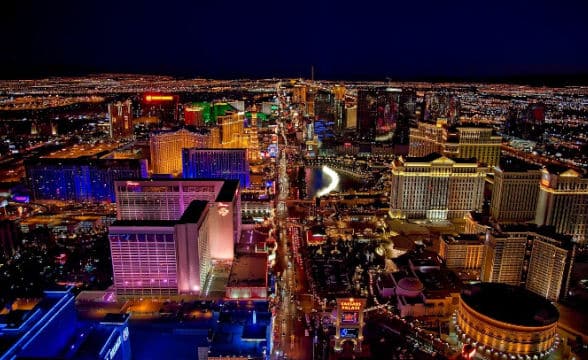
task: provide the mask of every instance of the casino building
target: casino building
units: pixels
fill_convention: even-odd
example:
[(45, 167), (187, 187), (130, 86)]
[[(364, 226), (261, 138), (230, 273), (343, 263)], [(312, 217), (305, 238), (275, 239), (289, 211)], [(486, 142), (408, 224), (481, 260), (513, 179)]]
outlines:
[(36, 359), (57, 360), (61, 359), (82, 360), (92, 359), (107, 360), (128, 360), (132, 358), (128, 323), (129, 315), (125, 314), (106, 314), (102, 321), (87, 320), (78, 317), (75, 305), (75, 297), (72, 288), (59, 288), (44, 291), (41, 299), (18, 299), (0, 311), (0, 360), (29, 359)]
[(542, 297), (522, 288), (504, 284), (494, 283), (478, 283), (470, 286), (462, 291), (459, 301), (458, 311), (454, 319), (459, 341), (465, 344), (473, 345), (482, 356), (493, 359), (505, 358), (524, 358), (541, 359), (545, 358), (556, 348), (556, 335), (559, 313), (555, 306)]
[(336, 351), (340, 351), (344, 349), (347, 344), (353, 344), (353, 347), (356, 352), (361, 351), (361, 345), (363, 341), (364, 313), (363, 311), (366, 305), (366, 298), (337, 298), (337, 305), (336, 330), (334, 339), (335, 341), (334, 347)]

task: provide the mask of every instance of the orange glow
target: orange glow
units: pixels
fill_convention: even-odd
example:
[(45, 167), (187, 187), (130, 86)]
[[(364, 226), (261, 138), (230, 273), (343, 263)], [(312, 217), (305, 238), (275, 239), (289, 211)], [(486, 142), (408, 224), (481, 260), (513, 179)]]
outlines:
[(349, 299), (348, 301), (344, 301), (340, 303), (340, 306), (341, 310), (348, 311), (358, 311), (360, 310), (362, 305), (361, 302), (357, 301), (352, 300), (354, 299)]
[(147, 95), (146, 94), (145, 99), (147, 102), (156, 101), (170, 101), (174, 100), (174, 96), (168, 95)]

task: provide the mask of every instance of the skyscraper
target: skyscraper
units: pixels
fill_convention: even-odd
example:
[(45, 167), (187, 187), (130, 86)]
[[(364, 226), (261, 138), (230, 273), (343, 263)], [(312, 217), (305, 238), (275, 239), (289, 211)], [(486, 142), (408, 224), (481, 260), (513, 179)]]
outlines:
[(115, 201), (114, 181), (126, 178), (147, 178), (147, 166), (146, 159), (142, 159), (139, 155), (125, 158), (119, 158), (112, 152), (119, 145), (115, 144), (101, 144), (94, 146), (76, 146), (43, 157), (27, 159), (24, 164), (27, 178), (34, 199), (51, 200), (96, 201)]
[(391, 145), (391, 151), (398, 155), (407, 155), (409, 150), (409, 143), (410, 125), (411, 121), (415, 120), (415, 108), (416, 94), (411, 90), (386, 87), (384, 88), (366, 88), (358, 90), (357, 111), (357, 133), (360, 141), (372, 142)]
[(588, 239), (588, 177), (584, 176), (575, 170), (552, 166), (548, 166), (542, 170), (539, 195), (537, 206), (535, 221), (536, 225), (549, 225), (554, 227), (557, 232), (572, 235), (575, 240), (581, 243), (585, 243)]
[(434, 124), (419, 122), (416, 128), (411, 128), (409, 136), (410, 140), (409, 151), (409, 156), (414, 157), (422, 157), (435, 152), (438, 153), (443, 153), (446, 131), (441, 123)]
[(525, 287), (530, 290), (552, 301), (558, 301), (560, 296), (566, 296), (569, 281), (573, 264), (573, 260), (575, 251), (571, 242), (564, 237), (553, 234), (550, 236), (534, 233), (533, 235), (533, 245), (529, 262)]
[(195, 105), (188, 105), (184, 107), (184, 124), (190, 126), (202, 127), (205, 126), (204, 118), (203, 114), (204, 110), (202, 107)]
[(401, 89), (389, 88), (366, 88), (358, 90), (357, 105), (357, 133), (360, 140), (386, 142), (392, 142), (392, 138), (398, 117)]
[(182, 173), (182, 149), (196, 147), (207, 147), (211, 146), (211, 137), (208, 132), (204, 131), (200, 132), (193, 132), (186, 129), (182, 129), (175, 131), (169, 131), (153, 133), (150, 138), (150, 149), (153, 174), (170, 174), (177, 175)]
[(550, 300), (555, 301), (566, 295), (569, 284), (574, 259), (575, 247), (569, 236), (553, 233), (550, 229), (527, 226), (515, 225), (511, 226), (503, 226), (499, 229), (493, 229), (488, 235), (484, 247), (484, 252), (482, 261), (481, 280), (488, 282), (499, 282), (517, 286), (521, 285), (534, 292)]
[(220, 115), (216, 117), (217, 125), (220, 130), (220, 142), (222, 147), (238, 147), (242, 138), (244, 134), (244, 113), (240, 112), (228, 112), (224, 115)]
[(537, 202), (539, 191), (539, 184), (541, 177), (540, 167), (512, 157), (504, 157), (500, 159), (500, 164), (494, 168), (494, 182), (491, 201), (491, 215), (497, 222), (526, 222), (534, 220), (536, 212)]
[(204, 200), (209, 202), (210, 251), (212, 259), (229, 260), (234, 257), (234, 245), (239, 241), (241, 234), (241, 204), (239, 182), (235, 180), (212, 180), (162, 179), (160, 180), (137, 180), (117, 181), (115, 185), (116, 191), (117, 219), (142, 221), (147, 220), (160, 221), (175, 221), (181, 217), (192, 200)]
[(485, 168), (481, 167), (472, 159), (451, 159), (436, 153), (424, 157), (416, 158), (399, 158), (393, 162), (392, 167), (390, 202), (390, 217), (395, 218), (417, 218), (435, 220), (443, 220), (455, 218), (461, 218), (471, 211), (478, 211), (482, 209), (484, 181), (486, 174)]
[(479, 163), (484, 164), (490, 168), (499, 164), (500, 154), (502, 138), (493, 134), (493, 130), (490, 128), (473, 126), (465, 127), (447, 127), (443, 120), (438, 120), (435, 125), (432, 124), (420, 123), (417, 128), (410, 128), (410, 144), (411, 148), (409, 154), (417, 156), (425, 156), (428, 151), (437, 149), (441, 149), (441, 153), (446, 156), (453, 158), (475, 158)]
[(239, 180), (241, 188), (249, 187), (250, 172), (247, 153), (247, 149), (221, 149), (199, 148), (188, 148), (182, 150), (183, 172), (184, 179), (213, 179), (215, 178), (227, 180)]
[(496, 282), (519, 286), (521, 282), (523, 274), (523, 269), (527, 248), (528, 235), (525, 228), (521, 231), (513, 231), (501, 233), (499, 232), (493, 232), (488, 235), (486, 240), (482, 262), (481, 275), (481, 280), (485, 282)]
[(115, 289), (120, 297), (147, 297), (166, 298), (173, 295), (184, 294), (200, 294), (211, 266), (211, 258), (209, 240), (209, 208), (206, 201), (192, 201), (180, 219), (175, 221), (141, 221), (117, 220), (109, 228), (109, 236)]
[(120, 139), (132, 137), (134, 128), (133, 125), (133, 120), (132, 103), (130, 99), (123, 102), (117, 102), (113, 104), (112, 103), (108, 105), (108, 111), (110, 123), (110, 137), (114, 139)]

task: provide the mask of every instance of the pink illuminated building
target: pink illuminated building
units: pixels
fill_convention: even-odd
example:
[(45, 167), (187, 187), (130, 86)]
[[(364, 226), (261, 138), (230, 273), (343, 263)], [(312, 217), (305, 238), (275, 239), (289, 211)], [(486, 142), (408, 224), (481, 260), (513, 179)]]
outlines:
[(183, 294), (199, 295), (211, 267), (209, 228), (211, 218), (208, 203), (204, 201), (192, 201), (180, 219), (175, 221), (169, 220), (117, 220), (109, 227), (109, 235), (115, 287), (119, 297), (124, 298), (144, 297), (161, 298)]
[(239, 181), (215, 179), (206, 180), (170, 179), (160, 179), (156, 180), (139, 180), (115, 181), (117, 212), (117, 220), (132, 220), (137, 221), (152, 220), (156, 221), (165, 220), (175, 221), (181, 217), (190, 202), (194, 200), (201, 200), (208, 201), (209, 213), (208, 220), (210, 231), (209, 237), (211, 258), (221, 260), (232, 260), (234, 256), (234, 247), (240, 238), (241, 228), (241, 210)]

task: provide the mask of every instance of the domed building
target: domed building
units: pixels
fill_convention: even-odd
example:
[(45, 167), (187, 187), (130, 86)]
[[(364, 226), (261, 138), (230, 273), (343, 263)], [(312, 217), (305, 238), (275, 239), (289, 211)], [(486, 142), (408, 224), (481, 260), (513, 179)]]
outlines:
[(456, 319), (456, 328), (459, 340), (463, 343), (475, 346), (485, 357), (498, 359), (503, 358), (512, 358), (541, 359), (549, 355), (556, 345), (556, 333), (559, 314), (557, 308), (546, 299), (523, 288), (497, 283), (476, 283), (461, 291)]
[(416, 297), (420, 295), (424, 289), (424, 285), (415, 277), (407, 277), (400, 279), (396, 288), (396, 295), (399, 296)]

